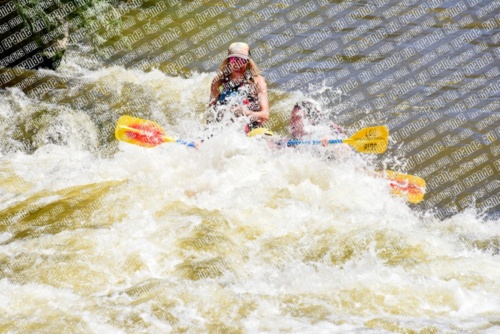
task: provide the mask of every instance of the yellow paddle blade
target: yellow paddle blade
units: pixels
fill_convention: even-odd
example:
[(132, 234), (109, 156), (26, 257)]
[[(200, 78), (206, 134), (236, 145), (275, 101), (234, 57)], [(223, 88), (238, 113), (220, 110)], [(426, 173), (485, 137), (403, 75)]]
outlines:
[(423, 200), (425, 194), (426, 184), (425, 180), (417, 176), (405, 174), (393, 171), (385, 171), (386, 176), (390, 183), (391, 193), (398, 196), (404, 196), (408, 201), (412, 203), (417, 204)]
[(125, 116), (120, 117), (117, 123), (115, 131), (115, 136), (117, 140), (144, 147), (154, 147), (165, 142), (175, 141), (175, 139), (166, 137), (163, 128), (155, 122), (125, 115)]
[(255, 128), (247, 134), (248, 137), (252, 137), (258, 135), (260, 135), (273, 136), (273, 132), (266, 128)]
[(350, 145), (360, 152), (364, 153), (368, 153), (379, 154), (383, 153), (387, 150), (388, 144), (388, 136), (389, 132), (386, 126), (375, 126), (362, 129), (349, 138), (343, 140), (343, 143), (346, 143)]

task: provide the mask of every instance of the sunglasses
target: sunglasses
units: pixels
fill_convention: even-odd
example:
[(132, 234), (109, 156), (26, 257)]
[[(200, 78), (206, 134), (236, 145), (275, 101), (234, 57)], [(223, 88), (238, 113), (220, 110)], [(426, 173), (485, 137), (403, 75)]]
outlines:
[(238, 62), (242, 64), (247, 64), (249, 60), (237, 57), (230, 57), (229, 60), (231, 63)]

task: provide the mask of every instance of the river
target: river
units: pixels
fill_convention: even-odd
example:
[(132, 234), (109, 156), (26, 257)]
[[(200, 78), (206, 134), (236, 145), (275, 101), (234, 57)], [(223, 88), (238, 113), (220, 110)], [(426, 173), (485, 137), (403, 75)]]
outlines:
[[(123, 31), (113, 31), (96, 18), (98, 46), (74, 33), (58, 70), (22, 71), (0, 91), (0, 176), (0, 332), (19, 333), (495, 333), (500, 330), (500, 228), (498, 94), (499, 36), (498, 1), (392, 0), (358, 1), (176, 1), (136, 1), (114, 6), (123, 23)], [(210, 83), (229, 43), (236, 41), (249, 42), (253, 58), (267, 78), (271, 113), (268, 127), (278, 136), (288, 136), (289, 116), (295, 102), (309, 97), (321, 104), (324, 111), (351, 135), (366, 126), (386, 125), (390, 132), (390, 148), (382, 155), (359, 154), (333, 161), (324, 158), (322, 149), (310, 148), (273, 150), (263, 138), (247, 138), (239, 122), (207, 131), (205, 121)], [(149, 149), (117, 141), (114, 136), (116, 122), (122, 114), (156, 121), (173, 137), (204, 142), (198, 149), (172, 143)], [(395, 170), (424, 178), (427, 182), (426, 198), (416, 206), (392, 195), (385, 179), (373, 177), (374, 170)]]

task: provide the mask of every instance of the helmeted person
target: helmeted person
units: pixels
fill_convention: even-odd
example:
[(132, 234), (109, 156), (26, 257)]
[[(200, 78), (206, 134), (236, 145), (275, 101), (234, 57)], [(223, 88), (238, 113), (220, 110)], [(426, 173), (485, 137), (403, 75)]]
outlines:
[(247, 133), (255, 128), (261, 127), (263, 123), (267, 121), (269, 117), (269, 104), (267, 96), (267, 84), (258, 67), (251, 58), (251, 54), (249, 46), (246, 43), (238, 42), (230, 45), (228, 51), (228, 55), (221, 64), (217, 75), (213, 80), (211, 85), (210, 108), (210, 112), (207, 118), (207, 123), (220, 122), (224, 120), (233, 120), (233, 117), (247, 116), (250, 120), (245, 129)]

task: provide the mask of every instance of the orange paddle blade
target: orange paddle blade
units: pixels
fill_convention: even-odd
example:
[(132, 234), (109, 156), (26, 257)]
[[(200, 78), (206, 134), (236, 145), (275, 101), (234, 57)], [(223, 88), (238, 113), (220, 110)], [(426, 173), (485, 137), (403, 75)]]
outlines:
[(123, 141), (128, 143), (145, 147), (154, 147), (165, 142), (166, 137), (163, 128), (155, 122), (128, 116), (123, 116), (118, 120), (115, 132), (115, 136), (118, 140)]
[(398, 196), (405, 196), (408, 202), (416, 204), (420, 203), (424, 198), (426, 185), (425, 180), (418, 176), (405, 174), (387, 170), (385, 172), (391, 188), (391, 193), (392, 193)]
[(398, 196), (405, 196), (409, 202), (416, 204), (423, 200), (425, 193), (426, 184), (425, 180), (417, 176), (410, 175), (397, 172), (393, 171), (385, 171), (386, 176), (389, 181), (392, 193)]

